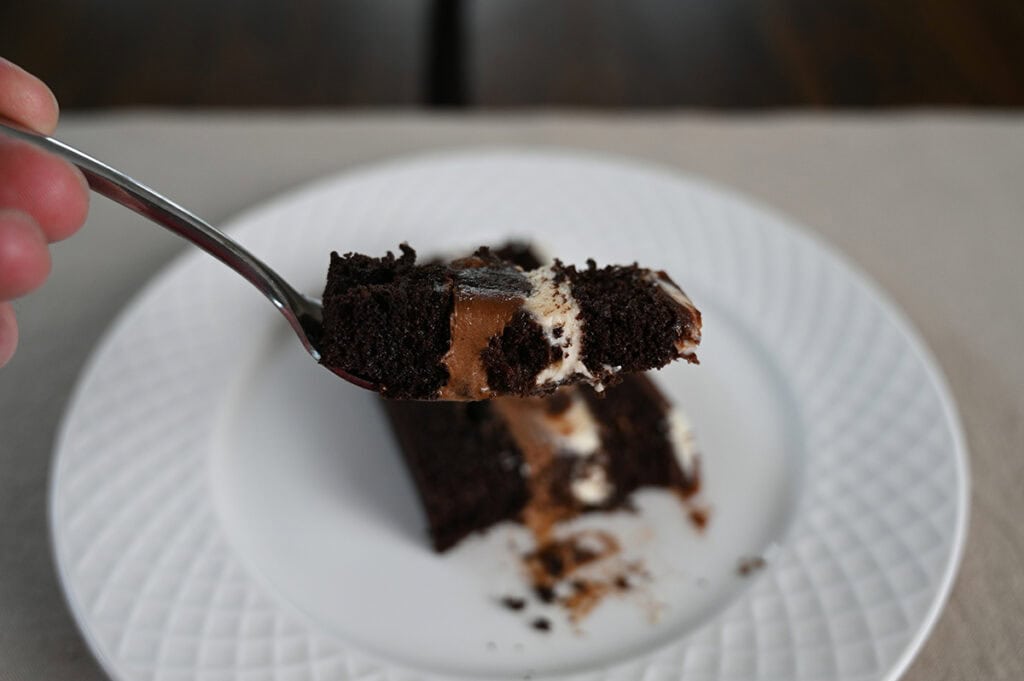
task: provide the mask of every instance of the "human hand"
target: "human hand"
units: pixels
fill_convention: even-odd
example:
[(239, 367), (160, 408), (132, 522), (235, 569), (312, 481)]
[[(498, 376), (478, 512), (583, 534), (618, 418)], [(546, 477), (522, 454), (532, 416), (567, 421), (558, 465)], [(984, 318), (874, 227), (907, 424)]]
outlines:
[[(47, 244), (69, 237), (83, 224), (88, 208), (88, 187), (82, 174), (69, 164), (25, 144), (0, 136), (0, 368), (11, 359), (17, 345), (18, 333), (13, 309), (9, 301), (22, 296), (40, 286), (50, 272), (50, 255)], [(58, 107), (54, 96), (43, 82), (0, 56), (0, 116), (37, 132), (49, 134), (54, 131), (58, 118)]]

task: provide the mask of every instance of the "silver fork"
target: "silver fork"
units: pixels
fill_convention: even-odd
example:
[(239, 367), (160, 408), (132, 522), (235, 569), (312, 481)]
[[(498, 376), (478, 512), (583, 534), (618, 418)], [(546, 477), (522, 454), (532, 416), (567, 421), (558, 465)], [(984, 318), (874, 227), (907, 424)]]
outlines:
[[(186, 209), (155, 191), (104, 163), (54, 138), (31, 132), (7, 122), (0, 122), (0, 132), (15, 139), (28, 143), (67, 161), (81, 170), (92, 190), (130, 209), (199, 247), (237, 272), (265, 295), (285, 318), (309, 354), (319, 362), (321, 358), (320, 344), (323, 314), (321, 301), (299, 292), (272, 269), (235, 241)], [(334, 367), (326, 367), (340, 377), (360, 387), (373, 390), (377, 387), (370, 382)]]

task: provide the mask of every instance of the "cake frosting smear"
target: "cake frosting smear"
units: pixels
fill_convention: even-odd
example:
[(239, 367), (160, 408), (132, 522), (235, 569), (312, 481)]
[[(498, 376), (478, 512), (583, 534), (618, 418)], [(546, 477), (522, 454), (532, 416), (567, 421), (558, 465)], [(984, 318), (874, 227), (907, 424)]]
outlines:
[(599, 267), (591, 260), (584, 269), (559, 262), (526, 268), (483, 247), (472, 256), (445, 263), (417, 264), (415, 252), (403, 243), (400, 256), (377, 258), (356, 254), (333, 254), (324, 296), (324, 329), (322, 363), (369, 380), (388, 398), (473, 401), (505, 395), (524, 396), (548, 394), (563, 385), (588, 383), (600, 390), (623, 375), (659, 368), (679, 358), (694, 363), (701, 332), (701, 313), (666, 273), (632, 265)]

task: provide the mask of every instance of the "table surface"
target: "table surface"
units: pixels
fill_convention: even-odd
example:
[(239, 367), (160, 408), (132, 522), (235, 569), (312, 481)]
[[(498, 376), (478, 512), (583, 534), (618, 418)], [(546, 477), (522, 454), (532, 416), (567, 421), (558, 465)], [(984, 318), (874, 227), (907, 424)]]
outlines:
[[(854, 260), (888, 291), (922, 333), (949, 379), (968, 435), (973, 486), (970, 529), (964, 560), (947, 609), (905, 679), (1024, 679), (1024, 425), (1024, 355), (1020, 351), (1024, 321), (1024, 117), (944, 115), (703, 117), (694, 115), (596, 116), (548, 114), (462, 117), (410, 115), (187, 115), (139, 113), (69, 118), (61, 125), (60, 136), (169, 194), (217, 224), (264, 199), (322, 175), (413, 152), (479, 145), (538, 145), (601, 150), (649, 160), (728, 185), (786, 213)], [(107, 325), (153, 273), (185, 247), (174, 237), (98, 197), (88, 223), (80, 236), (54, 248), (54, 275), (42, 290), (15, 304), (22, 326), (22, 348), (0, 375), (0, 681), (103, 679), (69, 616), (53, 571), (46, 522), (46, 484), (54, 438), (76, 378)]]

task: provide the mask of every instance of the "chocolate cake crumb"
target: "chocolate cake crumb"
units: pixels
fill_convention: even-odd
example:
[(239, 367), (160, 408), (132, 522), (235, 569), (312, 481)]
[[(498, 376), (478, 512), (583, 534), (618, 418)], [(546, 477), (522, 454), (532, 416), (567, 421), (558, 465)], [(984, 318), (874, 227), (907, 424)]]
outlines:
[(689, 515), (691, 522), (695, 525), (698, 530), (703, 531), (706, 527), (709, 521), (709, 513), (707, 509), (699, 507), (693, 507), (689, 509)]
[(546, 632), (551, 630), (552, 626), (550, 620), (545, 617), (538, 617), (531, 622), (531, 626), (538, 631), (542, 631)]
[(544, 585), (538, 585), (534, 587), (534, 592), (538, 599), (545, 603), (550, 604), (556, 600), (556, 595), (554, 590), (552, 587)]
[(614, 585), (620, 590), (624, 591), (629, 590), (631, 586), (626, 576), (622, 575), (618, 575), (614, 581)]
[(514, 241), (497, 248), (489, 249), (494, 256), (504, 261), (509, 262), (527, 271), (541, 267), (543, 263), (532, 245), (526, 242)]
[(501, 604), (507, 609), (515, 611), (520, 611), (524, 609), (526, 605), (525, 599), (512, 596), (506, 596), (501, 599)]
[[(676, 344), (680, 337), (688, 338), (699, 335), (700, 322), (699, 313), (679, 307), (650, 276), (650, 272), (635, 265), (598, 267), (593, 260), (588, 260), (585, 270), (556, 262), (556, 270), (571, 281), (573, 294), (580, 308), (586, 334), (582, 357), (587, 367), (613, 366), (622, 372), (637, 372), (663, 366), (680, 356)], [(694, 357), (685, 357), (690, 361), (696, 361)]]
[(400, 247), (402, 254), (397, 259), (391, 251), (381, 259), (353, 253), (331, 255), (327, 283), (323, 296), (323, 336), (320, 343), (321, 361), (326, 366), (339, 368), (381, 386), (381, 392), (390, 398), (432, 398), (448, 379), (448, 371), (441, 361), (450, 344), (450, 321), (453, 299), (446, 268), (440, 265), (416, 265), (416, 252), (404, 242)]
[(555, 352), (560, 350), (549, 345), (541, 328), (526, 311), (519, 311), (513, 317), (502, 333), (492, 338), (488, 346), (480, 355), (486, 370), (488, 384), (495, 393), (526, 395), (537, 392), (536, 376), (556, 359)]
[(561, 577), (565, 567), (564, 562), (559, 554), (559, 547), (553, 544), (550, 544), (543, 548), (537, 553), (537, 557), (546, 573), (550, 577), (557, 579)]
[(759, 556), (742, 558), (739, 562), (737, 569), (739, 575), (744, 577), (749, 576), (755, 572), (765, 567), (766, 561)]

